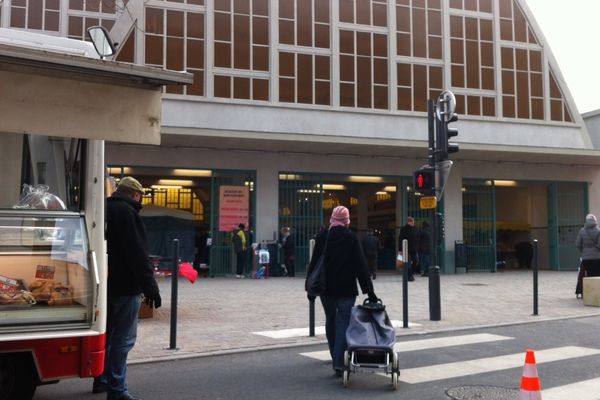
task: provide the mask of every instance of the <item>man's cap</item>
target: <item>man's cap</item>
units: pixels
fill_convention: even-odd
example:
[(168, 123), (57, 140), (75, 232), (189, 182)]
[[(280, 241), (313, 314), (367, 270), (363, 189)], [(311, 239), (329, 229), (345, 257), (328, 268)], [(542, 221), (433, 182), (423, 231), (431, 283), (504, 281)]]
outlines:
[(132, 177), (126, 176), (128, 177), (123, 177), (119, 182), (117, 188), (122, 187), (124, 187), (137, 192), (143, 195), (144, 193), (143, 186), (141, 185), (139, 181)]

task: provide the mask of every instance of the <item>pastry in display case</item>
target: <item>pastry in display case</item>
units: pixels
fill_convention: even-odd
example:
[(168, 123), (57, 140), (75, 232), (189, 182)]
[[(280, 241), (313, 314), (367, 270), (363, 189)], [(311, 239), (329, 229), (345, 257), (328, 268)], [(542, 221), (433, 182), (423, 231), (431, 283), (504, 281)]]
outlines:
[(92, 283), (95, 265), (89, 251), (84, 216), (78, 213), (63, 211), (7, 210), (0, 212), (0, 331), (20, 328), (35, 329), (36, 326), (52, 324), (78, 324), (89, 325), (91, 321), (93, 292), (95, 287)]

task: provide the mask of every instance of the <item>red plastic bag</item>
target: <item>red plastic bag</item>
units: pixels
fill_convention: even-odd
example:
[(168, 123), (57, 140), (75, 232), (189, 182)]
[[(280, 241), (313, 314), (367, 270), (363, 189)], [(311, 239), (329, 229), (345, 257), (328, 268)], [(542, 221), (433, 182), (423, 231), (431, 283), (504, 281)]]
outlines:
[(198, 271), (196, 271), (190, 263), (185, 262), (179, 264), (179, 275), (183, 276), (188, 279), (191, 283), (194, 283), (198, 276)]

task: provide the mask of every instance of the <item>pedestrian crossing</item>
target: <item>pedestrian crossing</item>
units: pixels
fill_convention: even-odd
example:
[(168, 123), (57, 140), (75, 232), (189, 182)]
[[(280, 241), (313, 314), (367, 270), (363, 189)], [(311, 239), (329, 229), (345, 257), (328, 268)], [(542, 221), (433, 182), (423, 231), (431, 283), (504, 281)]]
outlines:
[[(523, 366), (524, 358), (524, 352), (521, 352), (507, 355), (434, 365), (416, 368), (403, 369), (401, 373), (401, 381), (412, 384), (423, 383), (440, 380), (504, 370), (521, 367)], [(554, 348), (535, 352), (536, 360), (538, 365), (545, 363), (587, 356), (600, 354), (600, 350), (596, 349), (573, 346), (566, 346), (564, 347)]]
[[(275, 339), (285, 339), (297, 337), (305, 337), (309, 336), (309, 328), (307, 327), (305, 328), (295, 328), (276, 330), (253, 332), (252, 333), (256, 335), (263, 336)], [(325, 335), (325, 326), (315, 326), (315, 335)], [(392, 325), (396, 328), (403, 326), (403, 322), (396, 320), (391, 320)], [(421, 326), (421, 324), (409, 322), (409, 327), (416, 327)]]
[[(441, 380), (466, 377), (479, 374), (504, 371), (515, 368), (522, 368), (524, 364), (525, 351), (521, 352), (461, 361), (457, 361), (411, 368), (401, 368), (400, 381), (407, 384), (424, 384)], [(404, 341), (395, 344), (394, 351), (398, 353), (417, 351), (436, 350), (446, 347), (473, 345), (485, 345), (513, 340), (513, 337), (483, 333), (479, 334), (456, 335), (447, 337)], [(575, 399), (582, 400), (600, 400), (600, 395), (600, 377), (542, 390), (543, 400)], [(588, 347), (574, 346), (562, 346), (535, 351), (536, 363), (540, 365), (547, 363), (576, 359), (583, 357), (600, 355), (600, 349)], [(300, 352), (301, 356), (323, 361), (330, 359), (329, 351)], [(514, 387), (518, 387), (520, 382), (516, 381)]]
[[(400, 353), (404, 352), (433, 349), (445, 347), (456, 346), (471, 344), (491, 342), (514, 339), (510, 337), (483, 333), (485, 334), (478, 334), (464, 335), (442, 338), (425, 339), (402, 342), (394, 344), (394, 352)], [(306, 357), (322, 360), (324, 361), (330, 359), (329, 351), (327, 349), (323, 351), (319, 351), (304, 353), (300, 354)]]

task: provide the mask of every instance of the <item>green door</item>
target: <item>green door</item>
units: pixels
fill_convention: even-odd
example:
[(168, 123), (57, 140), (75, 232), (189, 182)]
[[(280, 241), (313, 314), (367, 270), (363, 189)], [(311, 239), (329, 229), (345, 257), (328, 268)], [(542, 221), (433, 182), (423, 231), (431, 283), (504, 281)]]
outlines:
[[(244, 186), (249, 188), (249, 223), (247, 227), (249, 234), (248, 246), (255, 240), (253, 232), (255, 209), (256, 171), (238, 171), (214, 170), (212, 175), (211, 188), (211, 194), (210, 227), (212, 240), (212, 244), (210, 252), (210, 272), (211, 276), (216, 276), (235, 273), (235, 259), (231, 242), (233, 226), (231, 230), (219, 230), (220, 190), (221, 186)], [(250, 271), (252, 267), (251, 251), (248, 251), (248, 259), (246, 263), (246, 274)]]
[(575, 245), (577, 234), (582, 226), (586, 215), (588, 211), (587, 192), (587, 184), (578, 182), (555, 182), (548, 185), (548, 206), (550, 265), (553, 270), (576, 270), (579, 265), (579, 252)]
[(306, 271), (306, 267), (309, 261), (310, 241), (319, 231), (323, 224), (323, 181), (321, 175), (302, 175), (290, 173), (281, 173), (279, 184), (279, 227), (290, 227), (295, 239), (296, 263), (296, 273), (302, 274)]
[(467, 180), (463, 182), (463, 237), (467, 258), (467, 269), (469, 272), (476, 271), (496, 271), (496, 255), (495, 202), (495, 189), (492, 181)]

